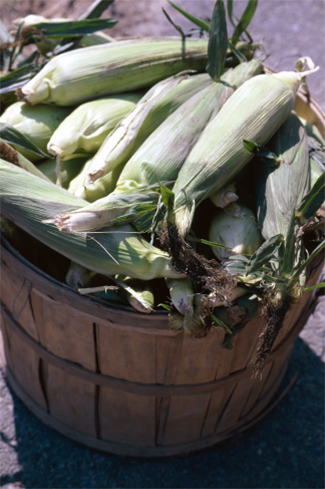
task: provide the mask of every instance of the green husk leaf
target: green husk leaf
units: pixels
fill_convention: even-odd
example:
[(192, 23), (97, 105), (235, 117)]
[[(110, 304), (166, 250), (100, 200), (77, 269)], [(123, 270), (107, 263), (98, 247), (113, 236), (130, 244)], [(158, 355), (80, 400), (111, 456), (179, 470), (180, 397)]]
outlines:
[(271, 260), (275, 255), (284, 238), (282, 234), (279, 234), (270, 238), (261, 245), (260, 247), (252, 256), (249, 263), (246, 266), (246, 276), (258, 270), (265, 264)]
[(33, 29), (28, 37), (38, 37), (37, 31), (39, 31), (42, 35), (52, 39), (58, 39), (82, 37), (87, 34), (93, 33), (97, 31), (114, 27), (117, 23), (117, 20), (113, 19), (85, 19), (85, 20), (62, 22), (42, 22), (34, 25)]
[(244, 148), (248, 151), (255, 154), (260, 157), (262, 158), (262, 157), (273, 160), (278, 161), (278, 156), (266, 147), (258, 144), (253, 141), (247, 140), (244, 139), (243, 142)]
[(312, 260), (321, 250), (325, 248), (325, 241), (324, 239), (317, 247), (309, 256), (298, 268), (292, 276), (288, 282), (288, 287), (296, 282)]
[(219, 243), (212, 242), (204, 239), (198, 238), (188, 235), (186, 235), (186, 239), (189, 241), (191, 241), (203, 244), (214, 247), (219, 248), (228, 249), (232, 249), (228, 247)]
[(164, 185), (160, 184), (159, 186), (160, 188), (160, 192), (163, 204), (164, 204), (168, 211), (169, 212), (171, 212), (173, 208), (174, 204), (174, 194), (169, 188)]
[(325, 199), (325, 171), (318, 179), (310, 191), (303, 199), (297, 209), (296, 213), (296, 217), (307, 220), (314, 216), (323, 203)]
[(12, 126), (6, 123), (0, 122), (0, 136), (5, 142), (9, 144), (13, 144), (31, 152), (41, 157), (49, 158), (49, 156), (38, 148), (28, 137), (22, 134)]
[(232, 332), (230, 328), (222, 321), (219, 319), (213, 314), (212, 313), (211, 318), (215, 324), (223, 329), (229, 334), (232, 334)]
[(306, 292), (312, 291), (319, 288), (324, 288), (325, 286), (325, 282), (322, 282), (311, 286), (305, 287), (303, 287), (302, 291), (308, 291)]
[(123, 289), (140, 303), (143, 307), (143, 308), (148, 310), (153, 311), (153, 306), (145, 297), (140, 291), (138, 292), (132, 287), (128, 284), (130, 283), (112, 277), (112, 279), (117, 285)]
[(235, 29), (236, 27), (236, 25), (233, 19), (233, 1), (231, 0), (227, 0), (227, 9), (228, 17), (230, 21), (230, 22)]
[(169, 0), (169, 4), (175, 9), (179, 12), (185, 17), (196, 25), (204, 31), (209, 32), (210, 27), (210, 23), (202, 19), (197, 18), (184, 10)]
[(11, 72), (0, 78), (0, 95), (7, 93), (15, 92), (16, 89), (21, 87), (27, 83), (40, 69), (35, 67), (35, 66), (32, 62), (31, 64), (23, 66)]
[(168, 305), (161, 303), (156, 307), (161, 307), (168, 311), (171, 311), (172, 309), (172, 307)]
[(296, 255), (295, 251), (296, 239), (295, 230), (296, 222), (295, 211), (295, 207), (293, 207), (285, 241), (285, 247), (283, 260), (282, 262), (281, 275), (286, 276), (292, 272), (295, 262)]
[(228, 42), (228, 46), (233, 53), (237, 58), (240, 63), (245, 62), (247, 62), (247, 59), (245, 55), (235, 48), (235, 47), (229, 40)]
[(242, 33), (245, 32), (253, 17), (257, 8), (258, 0), (249, 0), (244, 12), (238, 24), (235, 28), (232, 38), (232, 42), (235, 47)]
[(208, 56), (208, 62), (206, 70), (214, 81), (218, 81), (224, 69), (227, 52), (228, 42), (228, 38), (225, 9), (223, 0), (217, 0), (214, 9), (210, 26), (209, 33)]
[(98, 18), (102, 15), (102, 14), (110, 5), (114, 3), (114, 0), (95, 0), (87, 9), (78, 19), (79, 20)]

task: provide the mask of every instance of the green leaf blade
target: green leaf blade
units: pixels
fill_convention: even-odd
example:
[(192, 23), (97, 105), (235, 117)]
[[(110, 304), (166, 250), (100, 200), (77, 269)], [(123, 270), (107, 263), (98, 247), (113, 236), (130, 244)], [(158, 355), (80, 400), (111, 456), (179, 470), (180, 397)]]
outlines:
[(283, 234), (279, 234), (274, 236), (263, 243), (260, 247), (252, 256), (250, 262), (246, 266), (246, 275), (253, 273), (258, 270), (269, 261), (274, 257), (277, 251), (284, 239)]
[(325, 200), (325, 171), (318, 179), (310, 191), (303, 199), (298, 207), (296, 214), (298, 218), (302, 218), (307, 220), (314, 216)]
[(98, 18), (102, 15), (102, 14), (110, 5), (114, 3), (114, 0), (95, 0), (87, 9), (78, 19), (79, 20)]
[(245, 32), (251, 21), (254, 16), (257, 7), (258, 1), (259, 0), (249, 0), (245, 10), (239, 22), (235, 28), (232, 38), (232, 43), (235, 47), (240, 37), (243, 32)]
[(12, 126), (10, 124), (1, 122), (0, 125), (0, 138), (8, 144), (13, 144), (31, 152), (41, 157), (49, 158), (49, 156), (38, 148), (31, 140), (31, 139), (26, 136), (22, 134)]
[[(117, 23), (117, 20), (113, 19), (86, 19), (86, 20), (63, 22), (48, 23), (46, 22), (36, 24), (32, 26), (45, 36), (49, 38), (57, 39), (64, 38), (72, 38), (81, 37), (85, 35), (93, 33), (97, 31), (114, 27)], [(35, 36), (34, 31), (31, 37)]]
[(172, 7), (197, 26), (201, 28), (204, 31), (209, 32), (210, 25), (208, 22), (198, 18), (190, 14), (172, 2), (170, 0), (169, 3)]
[(295, 232), (296, 219), (295, 214), (295, 208), (294, 206), (291, 213), (291, 217), (289, 223), (286, 237), (285, 242), (285, 246), (283, 262), (281, 271), (281, 275), (287, 276), (292, 273), (295, 262), (296, 255), (295, 252), (296, 239)]
[(215, 324), (225, 330), (227, 333), (232, 335), (232, 331), (230, 329), (224, 322), (219, 319), (213, 314), (212, 313), (211, 318)]
[(223, 0), (217, 0), (213, 12), (209, 33), (208, 56), (208, 62), (206, 70), (214, 81), (218, 81), (224, 69), (228, 45), (228, 38), (225, 9)]

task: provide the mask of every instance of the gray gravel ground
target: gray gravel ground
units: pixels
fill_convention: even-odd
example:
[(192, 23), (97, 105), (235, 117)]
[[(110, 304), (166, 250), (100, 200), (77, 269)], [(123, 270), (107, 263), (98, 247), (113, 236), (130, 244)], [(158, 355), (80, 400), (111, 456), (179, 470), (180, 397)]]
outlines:
[[(1, 371), (0, 384), (0, 463), (1, 487), (6, 488), (155, 488), (164, 487), (200, 488), (204, 487), (227, 488), (325, 488), (324, 471), (324, 372), (325, 350), (324, 340), (325, 296), (319, 296), (318, 306), (294, 345), (289, 367), (281, 388), (285, 387), (297, 371), (298, 378), (291, 390), (272, 412), (254, 427), (224, 443), (186, 456), (157, 459), (126, 458), (99, 452), (74, 443), (41, 423), (12, 392)], [(325, 87), (324, 83), (325, 51), (325, 4), (323, 0), (261, 0), (250, 31), (256, 41), (263, 36), (267, 52), (272, 52), (267, 64), (279, 70), (292, 68), (297, 57), (308, 54), (322, 69), (309, 80), (310, 91), (325, 112)], [(173, 34), (172, 30), (160, 14), (161, 6), (168, 7), (165, 0), (122, 0), (110, 10), (120, 21), (118, 35), (134, 35)], [(214, 0), (174, 0), (180, 5), (196, 15), (209, 16)], [(247, 1), (235, 0), (235, 8), (241, 12)], [(68, 6), (73, 3), (67, 0), (65, 6), (67, 14), (71, 14)], [(173, 13), (173, 18), (180, 23), (180, 18)], [(84, 5), (91, 1), (78, 2)]]

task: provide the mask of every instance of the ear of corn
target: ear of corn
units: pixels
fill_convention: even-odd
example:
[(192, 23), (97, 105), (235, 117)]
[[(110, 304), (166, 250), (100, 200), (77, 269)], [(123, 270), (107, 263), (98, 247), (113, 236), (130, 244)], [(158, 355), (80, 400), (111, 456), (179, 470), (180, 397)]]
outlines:
[(130, 277), (118, 275), (114, 277), (115, 283), (121, 287), (121, 294), (136, 311), (143, 313), (148, 314), (152, 312), (154, 307), (154, 295), (151, 286), (146, 282), (141, 280), (137, 280)]
[(108, 97), (85, 103), (81, 105), (65, 118), (53, 133), (47, 147), (49, 154), (58, 155), (62, 161), (74, 153), (77, 157), (83, 154), (95, 153), (100, 148), (106, 137), (115, 127), (121, 119), (129, 113), (141, 97), (142, 93), (133, 93), (123, 94), (113, 97)]
[(73, 261), (71, 263), (65, 279), (66, 283), (72, 287), (76, 289), (84, 287), (89, 284), (91, 280), (96, 274), (96, 273)]
[[(32, 107), (24, 102), (16, 102), (7, 108), (0, 118), (0, 122), (8, 123), (25, 136), (28, 136), (35, 145), (44, 152), (46, 152), (47, 145), (52, 135), (59, 125), (68, 115), (71, 111), (71, 109), (60, 107), (52, 107), (49, 111), (49, 107), (44, 105), (40, 105), (36, 107)], [(42, 158), (24, 149), (16, 147), (24, 156), (32, 161), (37, 161)]]
[(193, 95), (212, 83), (210, 77), (206, 74), (192, 75), (185, 74), (171, 77), (156, 84), (142, 98), (133, 109), (128, 116), (124, 117), (112, 133), (108, 136), (95, 156), (89, 171), (88, 177), (85, 183), (88, 186), (103, 175), (114, 170), (118, 165), (122, 169), (124, 165), (147, 138), (161, 123), (181, 105)]
[(215, 204), (216, 207), (224, 208), (233, 202), (235, 202), (238, 198), (236, 191), (235, 183), (233, 182), (228, 183), (225, 187), (218, 190), (213, 194), (210, 197), (211, 201)]
[(78, 197), (86, 200), (91, 203), (96, 201), (106, 195), (110, 194), (115, 189), (118, 178), (119, 178), (120, 172), (118, 168), (115, 170), (106, 174), (97, 180), (92, 184), (86, 187), (84, 183), (88, 173), (88, 171), (92, 161), (91, 157), (84, 165), (80, 172), (70, 183), (68, 189), (69, 191)]
[(260, 75), (252, 78), (242, 85), (227, 102), (214, 119), (208, 124), (201, 137), (190, 153), (180, 172), (173, 189), (175, 196), (175, 216), (177, 228), (183, 236), (191, 225), (193, 210), (200, 202), (211, 195), (224, 186), (249, 162), (253, 155), (244, 148), (243, 139), (251, 140), (262, 145), (266, 143), (277, 130), (289, 115), (294, 106), (295, 97), (300, 83), (301, 74), (292, 72), (284, 72), (274, 75)]
[(212, 251), (221, 262), (225, 258), (237, 254), (253, 254), (259, 248), (263, 241), (262, 235), (259, 230), (255, 215), (249, 208), (241, 204), (240, 206), (240, 216), (229, 215), (223, 210), (218, 211), (212, 220), (209, 231), (209, 241), (219, 243), (231, 249), (229, 250), (223, 248), (211, 247)]
[[(112, 224), (112, 219), (122, 215), (131, 207), (139, 203), (139, 193), (140, 201), (155, 204), (157, 200), (157, 193), (145, 189), (160, 183), (171, 182), (175, 180), (189, 152), (206, 126), (207, 122), (214, 116), (233, 92), (236, 87), (259, 70), (261, 65), (258, 61), (240, 65), (235, 69), (224, 74), (220, 83), (213, 83), (193, 96), (183, 104), (160, 125), (142, 145), (125, 166), (118, 180), (114, 192), (90, 205), (85, 209), (59, 218), (56, 222), (59, 228), (65, 232), (76, 232), (93, 230), (105, 225)], [(125, 194), (125, 208), (121, 204), (123, 198)]]
[(53, 225), (48, 223), (56, 214), (66, 212), (70, 209), (84, 206), (88, 203), (74, 196), (67, 191), (26, 172), (20, 168), (0, 159), (0, 185), (1, 211), (3, 215), (37, 239), (68, 258), (95, 272), (110, 276), (118, 273), (144, 280), (149, 280), (159, 277), (185, 277), (172, 270), (169, 257), (166, 253), (153, 246), (149, 248), (147, 242), (141, 237), (134, 233), (134, 229), (129, 225), (121, 226), (117, 232), (103, 233), (88, 238), (85, 234), (73, 235), (60, 233)]
[(184, 279), (166, 279), (166, 286), (169, 288), (171, 300), (173, 305), (181, 315), (185, 316), (188, 313), (193, 314), (194, 293), (193, 284), (190, 278), (188, 277)]
[(61, 54), (50, 60), (40, 72), (21, 89), (17, 91), (19, 97), (31, 104), (41, 103), (63, 105), (73, 105), (107, 95), (142, 89), (150, 86), (167, 77), (185, 70), (192, 69), (204, 72), (207, 58), (207, 41), (201, 40), (186, 40), (185, 51), (183, 53), (181, 40), (173, 38), (149, 38), (133, 40), (122, 41), (84, 48)]
[(308, 143), (305, 130), (297, 115), (293, 111), (268, 144), (268, 148), (278, 157), (276, 162), (272, 160), (258, 162), (256, 170), (256, 201), (258, 222), (263, 236), (266, 240), (278, 234), (286, 235), (293, 207), (297, 207), (309, 189), (309, 162)]

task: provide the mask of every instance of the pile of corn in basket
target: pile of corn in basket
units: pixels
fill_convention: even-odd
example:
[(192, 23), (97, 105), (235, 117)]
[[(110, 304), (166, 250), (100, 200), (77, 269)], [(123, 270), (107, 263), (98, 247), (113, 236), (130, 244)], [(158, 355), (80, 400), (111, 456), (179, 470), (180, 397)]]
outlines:
[[(97, 0), (78, 21), (29, 16), (19, 21), (15, 39), (7, 33), (2, 34), (1, 67), (0, 167), (1, 231), (19, 251), (55, 277), (84, 293), (131, 306), (141, 313), (150, 313), (163, 308), (169, 311), (170, 327), (196, 337), (205, 336), (213, 324), (225, 329), (230, 340), (225, 344), (231, 349), (232, 326), (231, 311), (243, 303), (253, 317), (262, 302), (264, 321), (263, 339), (255, 360), (255, 372), (261, 371), (288, 311), (305, 289), (305, 268), (325, 246), (324, 234), (325, 142), (317, 127), (298, 117), (293, 110), (298, 90), (307, 90), (306, 76), (317, 70), (310, 58), (301, 58), (293, 71), (271, 73), (256, 54), (262, 47), (250, 38), (246, 30), (258, 3), (250, 0), (242, 17), (234, 29), (232, 37), (228, 39), (225, 8), (222, 0), (216, 0), (211, 22), (196, 18), (172, 4), (179, 11), (193, 22), (200, 34), (199, 39), (191, 39), (181, 31), (181, 37), (116, 40), (99, 31), (116, 25), (115, 19), (99, 19), (108, 4), (103, 0)], [(22, 54), (29, 43), (36, 47), (28, 57)]]

